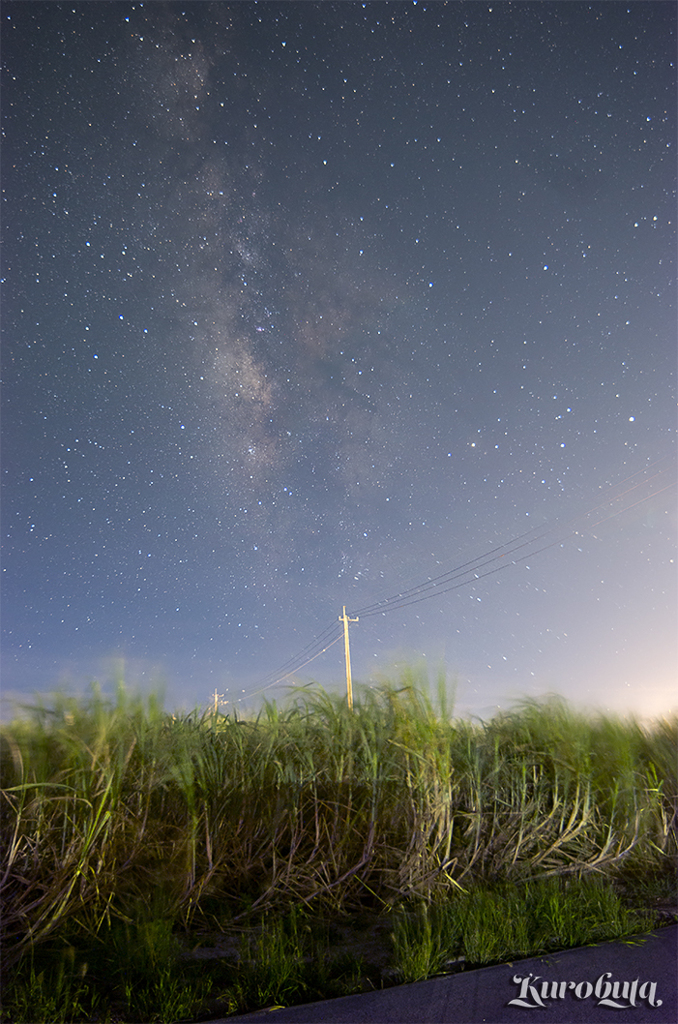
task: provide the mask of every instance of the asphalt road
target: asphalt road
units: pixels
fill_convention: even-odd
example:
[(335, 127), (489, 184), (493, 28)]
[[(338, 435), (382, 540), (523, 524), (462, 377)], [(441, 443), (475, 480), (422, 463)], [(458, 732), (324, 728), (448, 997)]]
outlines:
[(234, 1024), (259, 1021), (269, 1024), (456, 1024), (515, 1024), (519, 1022), (559, 1024), (596, 1024), (603, 1022), (650, 1024), (678, 1024), (678, 925), (671, 925), (639, 938), (632, 944), (614, 942), (533, 958), (374, 992), (293, 1007), (224, 1018), (212, 1024)]

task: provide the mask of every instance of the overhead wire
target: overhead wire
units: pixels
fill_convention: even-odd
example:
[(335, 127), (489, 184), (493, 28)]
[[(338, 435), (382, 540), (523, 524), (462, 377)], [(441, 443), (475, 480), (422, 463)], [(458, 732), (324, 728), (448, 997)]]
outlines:
[[(661, 468), (648, 477), (647, 473), (667, 460), (668, 456), (631, 475), (615, 486), (615, 493), (605, 498), (583, 513), (579, 513), (563, 523), (542, 524), (438, 575), (406, 588), (382, 600), (376, 601), (357, 609), (353, 614), (359, 618), (365, 618), (410, 606), (449, 593), (532, 558), (580, 533), (585, 529), (591, 529), (644, 503), (676, 485), (674, 480), (631, 503), (610, 512), (610, 506), (661, 477), (665, 471)], [(265, 679), (260, 687), (248, 693), (248, 699), (283, 683), (327, 651), (342, 638), (343, 633), (337, 618), (295, 655), (291, 657)], [(589, 522), (589, 517), (606, 509), (606, 514), (593, 522)], [(516, 558), (509, 558), (527, 547), (531, 549)], [(637, 481), (623, 491), (618, 489), (633, 480)], [(541, 546), (534, 547), (550, 536), (554, 538)]]
[[(303, 648), (291, 657), (265, 678), (262, 684), (266, 686), (273, 685), (282, 677), (286, 677), (316, 658), (315, 649), (321, 647), (325, 650), (324, 646), (330, 639), (335, 631), (341, 637), (341, 631), (337, 620), (329, 625)], [(268, 682), (269, 678), (272, 682)]]
[[(289, 679), (294, 675), (328, 650), (342, 638), (342, 631), (335, 638), (328, 643), (323, 648), (303, 662), (297, 664), (287, 672), (281, 675), (276, 674), (276, 678), (270, 682), (248, 693), (247, 697), (250, 698), (266, 691), (275, 686), (279, 685)], [(244, 700), (246, 698), (239, 698), (238, 701)]]
[[(476, 557), (435, 576), (381, 600), (355, 610), (352, 614), (364, 618), (408, 606), (454, 590), (532, 557), (566, 540), (579, 532), (575, 527), (596, 526), (646, 501), (673, 486), (672, 482), (648, 495), (607, 515), (593, 523), (586, 522), (589, 516), (623, 498), (640, 487), (651, 482), (662, 475), (662, 469), (648, 478), (645, 474), (664, 459), (624, 479), (618, 486), (622, 486), (642, 474), (644, 478), (625, 490), (608, 497), (583, 513), (578, 514), (562, 524), (555, 523), (538, 526)], [(530, 545), (530, 550), (525, 555), (508, 560), (510, 556)], [(554, 533), (554, 538), (539, 548), (533, 546)], [(484, 572), (477, 572), (497, 562), (503, 562)]]
[[(481, 567), (496, 559), (503, 558), (529, 543), (536, 543), (557, 528), (557, 524), (546, 523), (536, 527), (472, 559), (427, 580), (412, 586), (404, 588), (386, 598), (379, 599), (364, 607), (356, 609), (356, 614), (366, 616), (377, 610), (385, 610), (391, 601), (398, 602), (410, 596), (414, 596), (424, 590), (439, 586), (465, 571)], [(615, 498), (608, 498), (590, 509), (585, 513), (576, 515), (562, 525), (561, 529), (566, 529), (569, 524), (589, 515), (601, 508), (622, 497), (637, 487), (652, 480), (663, 471), (659, 471), (651, 477), (641, 481), (625, 491), (617, 494)], [(667, 459), (663, 458), (623, 480), (616, 486), (621, 486), (638, 475), (644, 474)], [(534, 536), (531, 541), (525, 539), (542, 530), (541, 536)], [(651, 495), (640, 500), (648, 500)], [(565, 531), (568, 536), (571, 531)]]

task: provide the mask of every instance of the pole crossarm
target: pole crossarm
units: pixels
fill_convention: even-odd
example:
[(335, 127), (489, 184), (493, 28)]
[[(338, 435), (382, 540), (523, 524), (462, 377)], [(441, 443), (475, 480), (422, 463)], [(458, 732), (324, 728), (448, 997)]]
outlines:
[(343, 606), (343, 614), (339, 617), (339, 621), (343, 622), (346, 671), (347, 695), (347, 701), (349, 709), (352, 710), (353, 706), (352, 682), (351, 673), (349, 637), (349, 631), (348, 626), (349, 622), (359, 622), (359, 617), (351, 618), (347, 616), (345, 606)]

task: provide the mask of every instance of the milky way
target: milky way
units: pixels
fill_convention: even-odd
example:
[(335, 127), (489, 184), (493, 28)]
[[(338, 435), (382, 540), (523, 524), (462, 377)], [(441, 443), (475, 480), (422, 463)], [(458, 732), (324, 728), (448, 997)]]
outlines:
[[(341, 687), (341, 644), (305, 663), (339, 636), (341, 607), (364, 616), (351, 629), (354, 677), (367, 682), (421, 660), (455, 678), (459, 709), (477, 712), (551, 690), (613, 708), (655, 714), (672, 702), (675, 682), (675, 10), (673, 4), (140, 3), (10, 3), (3, 4), (4, 226), (3, 267), (3, 669), (5, 696), (125, 675), (132, 686), (164, 681), (170, 702), (206, 703), (213, 691), (255, 702), (264, 684), (314, 679)], [(497, 551), (499, 572), (472, 572), (453, 587), (416, 588)], [(532, 529), (550, 540), (519, 553), (511, 544)], [(396, 598), (409, 590), (427, 599), (405, 606)]]

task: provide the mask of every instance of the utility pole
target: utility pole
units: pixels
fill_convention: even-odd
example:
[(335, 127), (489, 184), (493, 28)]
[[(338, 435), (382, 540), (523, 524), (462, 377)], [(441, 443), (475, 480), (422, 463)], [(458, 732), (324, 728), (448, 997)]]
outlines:
[(339, 617), (339, 621), (343, 622), (346, 671), (347, 695), (348, 710), (352, 710), (353, 705), (352, 685), (349, 640), (349, 631), (348, 626), (349, 622), (358, 622), (360, 618), (350, 618), (347, 616), (345, 606), (343, 606), (343, 614)]
[(224, 700), (224, 695), (218, 693), (216, 687), (213, 694), (213, 715), (215, 720), (217, 715), (220, 702), (221, 703), (229, 703)]

